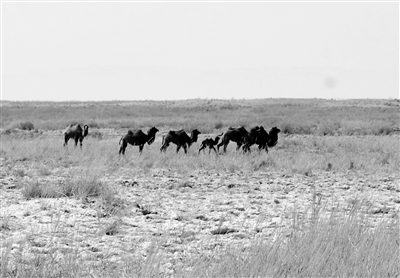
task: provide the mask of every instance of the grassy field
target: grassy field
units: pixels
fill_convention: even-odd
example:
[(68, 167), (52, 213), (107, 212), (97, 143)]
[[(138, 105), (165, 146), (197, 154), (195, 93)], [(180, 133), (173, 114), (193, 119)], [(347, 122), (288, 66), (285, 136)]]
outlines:
[[(320, 176), (336, 178), (336, 174), (368, 180), (374, 177), (397, 180), (400, 167), (399, 130), (399, 100), (291, 100), (267, 99), (242, 101), (194, 100), (170, 102), (32, 103), (3, 102), (2, 110), (1, 159), (1, 178), (10, 180), (24, 200), (72, 200), (78, 204), (93, 197), (107, 215), (105, 224), (99, 225), (99, 230), (109, 235), (117, 234), (126, 211), (120, 207), (126, 201), (118, 194), (121, 189), (106, 183), (109, 177), (144, 175), (151, 182), (153, 175), (165, 170), (177, 173), (185, 178), (172, 191), (178, 196), (184, 188), (190, 188), (190, 178), (200, 172), (254, 177), (264, 173), (282, 176), (298, 176), (321, 180)], [(376, 215), (371, 215), (363, 204), (356, 202), (350, 207), (328, 210), (314, 192), (309, 202), (302, 208), (292, 211), (287, 225), (275, 229), (271, 237), (251, 240), (251, 247), (225, 246), (212, 252), (189, 256), (174, 267), (174, 273), (166, 273), (163, 269), (161, 251), (164, 245), (157, 241), (152, 242), (145, 257), (128, 256), (118, 263), (104, 259), (98, 264), (91, 264), (79, 255), (79, 247), (65, 254), (62, 248), (50, 243), (48, 253), (39, 254), (29, 237), (19, 242), (5, 240), (9, 232), (14, 231), (12, 212), (2, 206), (0, 232), (4, 241), (2, 245), (1, 277), (159, 277), (164, 276), (187, 277), (398, 277), (400, 273), (398, 212), (393, 218), (384, 214), (377, 222)], [(160, 153), (161, 135), (171, 129), (196, 128), (203, 132), (199, 140), (216, 134), (230, 126), (245, 126), (264, 125), (267, 129), (277, 125), (282, 131), (277, 145), (268, 153), (253, 150), (251, 154), (236, 153), (234, 144), (229, 144), (227, 155), (198, 154), (199, 143), (194, 144), (187, 155), (175, 152), (175, 146), (170, 146), (165, 154)], [(125, 157), (118, 155), (120, 137), (129, 129), (141, 128), (145, 130), (153, 125), (162, 130), (152, 145), (146, 145), (142, 155), (138, 155), (138, 147), (128, 146)], [(89, 136), (84, 139), (82, 150), (73, 147), (72, 141), (66, 150), (63, 146), (62, 130), (73, 121), (90, 125)], [(52, 219), (50, 237), (59, 232), (60, 223)], [(179, 236), (186, 239), (198, 236), (184, 231)], [(13, 246), (19, 246), (18, 253)]]
[(150, 101), (122, 102), (94, 102), (90, 103), (65, 102), (61, 103), (29, 102), (2, 102), (2, 112), (1, 125), (4, 130), (22, 127), (27, 122), (33, 123), (34, 128), (42, 130), (57, 130), (65, 128), (69, 123), (86, 123), (92, 128), (128, 128), (133, 129), (154, 126), (163, 129), (173, 128), (178, 129), (198, 129), (204, 133), (212, 133), (218, 130), (233, 126), (243, 125), (247, 128), (258, 125), (262, 125), (268, 129), (273, 126), (279, 126), (284, 134), (342, 135), (386, 135), (399, 131), (399, 99), (389, 100), (344, 100), (298, 99), (224, 100), (199, 100), (154, 102)]
[[(216, 155), (212, 152), (209, 156), (208, 151), (198, 154), (199, 143), (193, 145), (189, 150), (188, 155), (184, 155), (182, 150), (177, 154), (175, 153), (176, 147), (171, 145), (165, 154), (160, 153), (161, 141), (160, 135), (151, 146), (146, 145), (141, 156), (137, 147), (128, 146), (125, 157), (120, 157), (118, 153), (119, 147), (118, 142), (120, 137), (118, 135), (111, 139), (102, 139), (90, 137), (84, 139), (82, 151), (75, 149), (72, 141), (66, 150), (62, 147), (63, 141), (62, 133), (57, 136), (44, 134), (38, 135), (29, 135), (13, 134), (3, 136), (1, 153), (9, 164), (10, 170), (14, 167), (14, 162), (28, 161), (32, 163), (32, 171), (36, 168), (71, 167), (79, 167), (79, 169), (99, 169), (106, 172), (122, 167), (147, 170), (154, 168), (159, 169), (167, 168), (182, 172), (189, 172), (197, 169), (233, 172), (241, 171), (245, 172), (262, 171), (280, 171), (292, 174), (297, 173), (302, 174), (323, 171), (345, 172), (349, 171), (377, 173), (375, 172), (396, 173), (400, 166), (398, 142), (398, 136), (342, 136), (338, 137), (330, 136), (290, 135), (282, 135), (277, 146), (271, 149), (269, 155), (263, 150), (260, 154), (255, 146), (250, 154), (243, 155), (242, 150), (236, 151), (236, 145), (232, 143), (228, 145), (228, 155)], [(201, 135), (205, 138), (210, 135)]]

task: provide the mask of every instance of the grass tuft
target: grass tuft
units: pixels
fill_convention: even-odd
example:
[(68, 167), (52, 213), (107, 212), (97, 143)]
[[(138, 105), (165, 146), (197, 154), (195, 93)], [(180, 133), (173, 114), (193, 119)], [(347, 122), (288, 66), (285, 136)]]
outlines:
[(22, 189), (22, 194), (26, 199), (39, 198), (49, 198), (70, 197), (74, 197), (78, 199), (82, 199), (90, 197), (96, 197), (103, 196), (106, 198), (110, 198), (109, 196), (113, 194), (109, 187), (94, 177), (88, 177), (86, 178), (73, 178), (61, 183), (57, 184), (44, 184), (37, 181), (26, 184)]
[(82, 177), (78, 178), (73, 178), (67, 181), (61, 185), (61, 193), (68, 197), (73, 196), (77, 198), (97, 197), (108, 193), (108, 189), (105, 185), (95, 177)]
[(277, 230), (276, 240), (270, 241), (260, 240), (254, 242), (252, 246), (245, 251), (232, 247), (224, 251), (210, 255), (202, 255), (192, 260), (181, 269), (184, 277), (398, 277), (400, 273), (399, 254), (399, 224), (398, 217), (391, 220), (383, 220), (376, 225), (373, 218), (369, 216), (358, 206), (347, 212), (334, 211), (329, 213), (320, 206), (316, 205), (307, 216), (297, 211), (293, 215), (293, 225), (287, 230)]
[(21, 192), (25, 199), (30, 200), (28, 199), (39, 198), (58, 198), (63, 196), (60, 191), (58, 187), (55, 185), (47, 185), (43, 184), (38, 181), (34, 181), (36, 182), (31, 182), (23, 186), (22, 190)]

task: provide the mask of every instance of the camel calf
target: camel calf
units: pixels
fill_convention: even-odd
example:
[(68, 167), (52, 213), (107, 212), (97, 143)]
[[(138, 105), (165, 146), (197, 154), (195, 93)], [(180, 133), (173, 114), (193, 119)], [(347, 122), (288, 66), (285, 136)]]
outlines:
[(209, 149), (209, 155), (211, 152), (211, 150), (214, 150), (217, 155), (217, 152), (215, 148), (215, 146), (219, 143), (220, 137), (223, 133), (219, 134), (221, 135), (216, 136), (214, 140), (212, 138), (208, 138), (202, 141), (199, 151), (199, 155), (202, 150), (203, 150), (204, 153), (204, 150), (207, 146)]

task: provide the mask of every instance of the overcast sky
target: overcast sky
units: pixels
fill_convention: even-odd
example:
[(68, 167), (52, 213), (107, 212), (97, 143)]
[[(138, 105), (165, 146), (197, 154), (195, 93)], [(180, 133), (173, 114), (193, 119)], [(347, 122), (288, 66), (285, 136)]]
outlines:
[(185, 3), (175, 2), (156, 3), (134, 2), (123, 3), (99, 2), (82, 3), (72, 2), (2, 2), (2, 100), (118, 100), (213, 98), (257, 98), (280, 97), (293, 98), (399, 98), (399, 2), (349, 2), (345, 3), (319, 2), (260, 2), (256, 3), (236, 2), (189, 2)]

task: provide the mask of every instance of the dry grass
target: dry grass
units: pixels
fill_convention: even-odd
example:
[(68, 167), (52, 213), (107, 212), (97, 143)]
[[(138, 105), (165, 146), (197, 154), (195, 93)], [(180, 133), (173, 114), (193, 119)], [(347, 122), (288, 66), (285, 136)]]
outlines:
[(374, 220), (359, 208), (354, 208), (347, 212), (327, 212), (318, 207), (318, 214), (312, 213), (304, 215), (297, 211), (293, 212), (292, 227), (277, 231), (275, 241), (255, 241), (251, 247), (246, 250), (235, 247), (223, 250), (214, 254), (193, 259), (183, 272), (183, 277), (396, 277), (400, 276), (399, 237), (399, 223), (398, 218), (391, 220), (385, 220), (376, 224)]
[[(161, 138), (157, 137), (156, 141), (150, 146), (146, 145), (142, 155), (139, 155), (137, 147), (128, 146), (125, 156), (118, 156), (118, 135), (113, 139), (105, 139), (85, 138), (82, 150), (69, 146), (68, 150), (62, 147), (62, 138), (48, 138), (44, 135), (29, 139), (21, 139), (11, 135), (2, 137), (3, 156), (6, 160), (5, 166), (18, 177), (29, 175), (41, 176), (48, 175), (48, 170), (44, 171), (43, 169), (70, 169), (71, 178), (78, 175), (83, 177), (96, 176), (100, 177), (105, 173), (110, 173), (124, 167), (138, 169), (148, 172), (153, 168), (161, 169), (166, 168), (183, 172), (197, 169), (233, 172), (243, 171), (247, 172), (272, 170), (290, 173), (309, 173), (313, 171), (333, 171), (337, 172), (352, 171), (383, 172), (391, 173), (396, 172), (400, 166), (398, 143), (398, 136), (331, 136), (281, 136), (277, 146), (271, 149), (269, 154), (253, 149), (252, 153), (244, 155), (241, 150), (236, 152), (234, 144), (228, 145), (228, 153), (223, 155), (207, 154), (198, 154), (198, 144), (194, 144), (186, 156), (182, 151), (177, 154), (173, 145), (168, 148), (166, 153), (160, 153)], [(19, 163), (32, 163), (31, 172), (18, 168)], [(76, 178), (78, 183), (81, 178)]]
[[(44, 134), (34, 138), (17, 138), (11, 135), (3, 137), (4, 168), (8, 171), (19, 165), (31, 165), (30, 170), (13, 172), (22, 183), (22, 194), (27, 198), (96, 198), (100, 200), (99, 217), (107, 217), (106, 222), (99, 227), (99, 233), (106, 235), (118, 235), (125, 203), (100, 179), (105, 175), (124, 169), (136, 169), (150, 174), (153, 169), (169, 169), (188, 174), (197, 169), (224, 171), (229, 173), (263, 171), (274, 171), (312, 175), (322, 171), (352, 172), (378, 172), (391, 174), (399, 169), (398, 136), (327, 137), (309, 136), (282, 136), (277, 146), (268, 153), (255, 151), (248, 155), (236, 152), (234, 146), (229, 146), (227, 155), (196, 154), (198, 145), (194, 145), (187, 155), (176, 153), (174, 148), (168, 149), (166, 154), (159, 154), (159, 138), (152, 146), (146, 146), (143, 154), (139, 156), (137, 148), (130, 146), (125, 157), (118, 156), (118, 140), (87, 138), (82, 149), (70, 147), (66, 150), (62, 147), (62, 138), (46, 138)], [(374, 219), (359, 210), (324, 212), (322, 208), (316, 209), (315, 205), (309, 212), (293, 211), (293, 226), (275, 230), (275, 241), (254, 241), (251, 249), (229, 248), (190, 258), (176, 268), (176, 276), (189, 277), (360, 277), (395, 277), (399, 275), (398, 236), (399, 228), (398, 218), (375, 225)], [(105, 258), (96, 265), (82, 258), (78, 246), (59, 256), (61, 250), (54, 246), (49, 254), (35, 254), (30, 244), (22, 244), (18, 257), (10, 261), (8, 253), (2, 254), (2, 277), (155, 277), (164, 276), (161, 262), (163, 258), (158, 252), (161, 243), (155, 242), (147, 257), (126, 257), (123, 264), (112, 263)], [(43, 167), (62, 172), (63, 183), (42, 184), (39, 179), (33, 183), (23, 183), (25, 175), (42, 177)], [(183, 181), (180, 187), (191, 186)], [(1, 227), (7, 228), (7, 220)]]
[[(21, 122), (32, 121), (35, 127), (46, 130), (61, 129), (72, 121), (66, 115), (76, 115), (76, 121), (90, 123), (92, 135), (84, 139), (82, 150), (71, 145), (65, 150), (61, 132), (8, 130), (1, 135), (2, 170), (14, 177), (25, 198), (59, 198), (96, 199), (98, 204), (99, 235), (118, 235), (125, 210), (124, 200), (101, 179), (107, 175), (134, 169), (150, 175), (153, 169), (168, 169), (188, 175), (197, 170), (223, 171), (228, 173), (277, 172), (293, 174), (312, 175), (321, 172), (342, 172), (394, 174), (398, 172), (400, 165), (399, 137), (394, 132), (398, 127), (398, 104), (379, 102), (341, 102), (316, 100), (308, 102), (265, 100), (260, 107), (253, 102), (219, 101), (206, 101), (169, 103), (104, 103), (100, 105), (65, 103), (55, 109), (48, 105), (10, 103), (3, 112), (2, 124), (9, 127)], [(233, 246), (187, 259), (176, 266), (174, 276), (189, 277), (396, 277), (400, 276), (399, 261), (399, 217), (378, 221), (356, 204), (351, 210), (328, 210), (316, 200), (315, 194), (308, 211), (292, 211), (291, 225), (274, 230), (273, 240), (253, 240), (251, 248)], [(127, 256), (119, 263), (101, 257), (96, 263), (81, 256), (80, 247), (73, 244), (67, 251), (50, 242), (47, 253), (38, 253), (28, 237), (18, 244), (19, 252), (12, 251), (14, 242), (9, 241), (1, 256), (1, 277), (155, 277), (166, 276), (162, 268), (161, 242), (154, 242), (145, 256)], [(276, 125), (284, 131), (277, 144), (268, 154), (254, 150), (249, 154), (237, 153), (233, 144), (229, 144), (227, 155), (198, 154), (199, 143), (193, 145), (187, 155), (176, 152), (172, 145), (165, 154), (160, 153), (161, 139), (159, 134), (153, 144), (144, 148), (143, 154), (139, 155), (137, 147), (129, 146), (124, 157), (118, 155), (118, 141), (127, 128), (156, 126), (161, 128), (160, 134), (172, 128), (203, 128), (199, 141), (220, 129), (241, 124), (248, 125), (262, 124), (267, 127)], [(9, 229), (12, 218), (3, 214), (0, 231)], [(188, 241), (193, 235), (194, 231), (182, 231), (181, 238)], [(192, 186), (189, 181), (184, 180), (177, 185), (177, 190)], [(124, 131), (96, 129), (115, 125)], [(58, 222), (53, 219), (51, 231), (57, 232)], [(49, 176), (58, 178), (51, 185), (45, 181)], [(142, 206), (143, 213), (151, 209)], [(379, 136), (354, 134), (379, 134)]]
[[(378, 222), (356, 205), (348, 211), (326, 211), (322, 204), (312, 203), (309, 211), (292, 211), (291, 227), (275, 229), (273, 241), (254, 240), (249, 248), (239, 248), (234, 246), (193, 257), (189, 257), (177, 267), (174, 276), (179, 277), (396, 277), (400, 276), (399, 251), (399, 219), (383, 220)], [(66, 252), (53, 246), (47, 254), (39, 254), (34, 252), (32, 244), (21, 244), (19, 252), (11, 259), (10, 253), (12, 242), (10, 242), (1, 259), (2, 277), (158, 277), (163, 276), (159, 250), (161, 242), (153, 242), (145, 257), (125, 256), (122, 263), (113, 263), (105, 259), (91, 264), (80, 256), (79, 247), (74, 247)], [(110, 235), (117, 234), (121, 219), (114, 219), (104, 226), (100, 233)], [(63, 254), (60, 258), (60, 250)]]
[(29, 126), (42, 130), (56, 130), (63, 129), (71, 123), (83, 123), (88, 124), (90, 128), (116, 128), (131, 129), (155, 126), (159, 128), (192, 129), (196, 128), (205, 133), (211, 133), (232, 126), (243, 125), (248, 128), (257, 125), (262, 125), (267, 128), (274, 126), (279, 126), (284, 134), (347, 135), (385, 135), (394, 133), (399, 131), (399, 100), (352, 100), (290, 99), (232, 100), (198, 100), (174, 101), (95, 102), (80, 103), (72, 102), (49, 103), (41, 102), (2, 102), (1, 127), (10, 132), (16, 128)]

